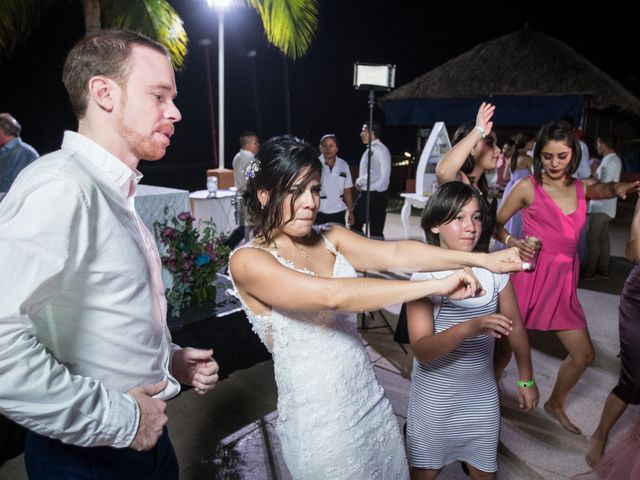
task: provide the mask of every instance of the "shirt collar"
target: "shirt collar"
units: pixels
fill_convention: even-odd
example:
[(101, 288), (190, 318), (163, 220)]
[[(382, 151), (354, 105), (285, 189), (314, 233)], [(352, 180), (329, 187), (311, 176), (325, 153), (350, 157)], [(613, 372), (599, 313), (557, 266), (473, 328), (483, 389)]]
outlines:
[(15, 137), (15, 138), (11, 140), (5, 144), (1, 146), (0, 147), (0, 151), (10, 150), (11, 149), (15, 146), (20, 143), (20, 137)]
[(103, 173), (106, 180), (111, 183), (120, 191), (124, 198), (129, 198), (134, 197), (136, 186), (143, 177), (142, 173), (137, 170), (133, 170), (103, 147), (87, 137), (75, 132), (65, 130), (62, 148), (67, 148), (78, 152), (96, 167), (99, 171)]

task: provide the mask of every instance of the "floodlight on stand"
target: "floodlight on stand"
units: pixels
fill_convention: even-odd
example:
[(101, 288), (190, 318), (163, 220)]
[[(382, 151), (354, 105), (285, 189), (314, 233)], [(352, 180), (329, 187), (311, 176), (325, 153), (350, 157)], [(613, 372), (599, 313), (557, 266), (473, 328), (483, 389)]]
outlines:
[(395, 65), (387, 64), (373, 64), (357, 62), (354, 65), (354, 79), (353, 83), (355, 88), (361, 90), (373, 90), (388, 91), (395, 87)]

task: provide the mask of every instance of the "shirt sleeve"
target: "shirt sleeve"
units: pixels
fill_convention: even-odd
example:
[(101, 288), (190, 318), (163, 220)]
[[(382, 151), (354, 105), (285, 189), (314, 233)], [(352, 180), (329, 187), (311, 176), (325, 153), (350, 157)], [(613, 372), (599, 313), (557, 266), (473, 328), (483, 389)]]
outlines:
[(506, 286), (510, 280), (510, 276), (507, 274), (494, 274), (494, 279), (496, 290), (497, 292), (501, 292)]
[[(44, 174), (21, 181), (0, 206), (0, 290), (2, 297), (0, 304), (0, 370), (2, 377), (0, 384), (0, 412), (25, 427), (39, 434), (82, 446), (99, 446), (126, 447), (130, 445), (138, 429), (139, 411), (136, 401), (129, 395), (110, 390), (95, 379), (71, 374), (38, 339), (38, 328), (45, 328), (34, 324), (30, 315), (47, 316), (47, 302), (56, 295), (93, 247), (88, 196), (77, 183)], [(55, 318), (56, 322), (64, 322), (65, 318)], [(52, 327), (49, 335), (56, 335)]]
[(345, 172), (346, 176), (345, 181), (344, 188), (351, 188), (353, 187), (353, 183), (352, 176), (350, 170), (349, 164), (345, 162), (344, 167), (345, 165)]

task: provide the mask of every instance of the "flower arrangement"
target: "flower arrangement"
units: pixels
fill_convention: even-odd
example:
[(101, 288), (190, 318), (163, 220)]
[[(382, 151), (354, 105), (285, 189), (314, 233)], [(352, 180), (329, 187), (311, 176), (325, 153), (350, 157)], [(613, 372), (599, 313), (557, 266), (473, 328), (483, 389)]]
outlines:
[(161, 261), (165, 270), (163, 274), (170, 274), (172, 287), (166, 289), (166, 297), (169, 308), (169, 314), (174, 317), (179, 317), (182, 309), (193, 304), (201, 304), (208, 300), (215, 300), (217, 272), (227, 264), (230, 249), (222, 243), (223, 238), (216, 236), (216, 227), (213, 221), (200, 221), (199, 226), (194, 225), (195, 219), (190, 212), (182, 212), (162, 222), (154, 223), (154, 233), (161, 245)]

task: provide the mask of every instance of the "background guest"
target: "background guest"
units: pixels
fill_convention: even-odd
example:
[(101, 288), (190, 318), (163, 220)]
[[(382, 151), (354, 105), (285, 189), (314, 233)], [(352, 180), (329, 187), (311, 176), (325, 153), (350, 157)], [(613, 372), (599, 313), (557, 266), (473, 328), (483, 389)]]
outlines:
[[(387, 192), (390, 183), (391, 165), (391, 155), (389, 149), (380, 141), (381, 128), (379, 123), (374, 122), (370, 127), (366, 122), (362, 127), (360, 137), (363, 144), (367, 145), (371, 139), (371, 175), (369, 183), (370, 199), (369, 212), (370, 229), (369, 233), (372, 238), (384, 239), (384, 227), (386, 218)], [(359, 167), (359, 174), (354, 186), (359, 193), (356, 198), (354, 208), (355, 220), (351, 228), (361, 233), (367, 220), (366, 215), (368, 167), (368, 148), (363, 154)]]
[(353, 225), (355, 220), (352, 193), (353, 183), (348, 163), (338, 156), (339, 143), (337, 137), (333, 134), (327, 134), (320, 139), (320, 160), (323, 166), (321, 183), (322, 187), (320, 208), (316, 218), (316, 224), (335, 223), (345, 226), (345, 218), (348, 214), (347, 225)]
[(20, 137), (21, 127), (17, 120), (8, 113), (0, 113), (0, 192), (7, 192), (20, 171), (35, 160), (40, 155), (33, 147), (22, 141)]

